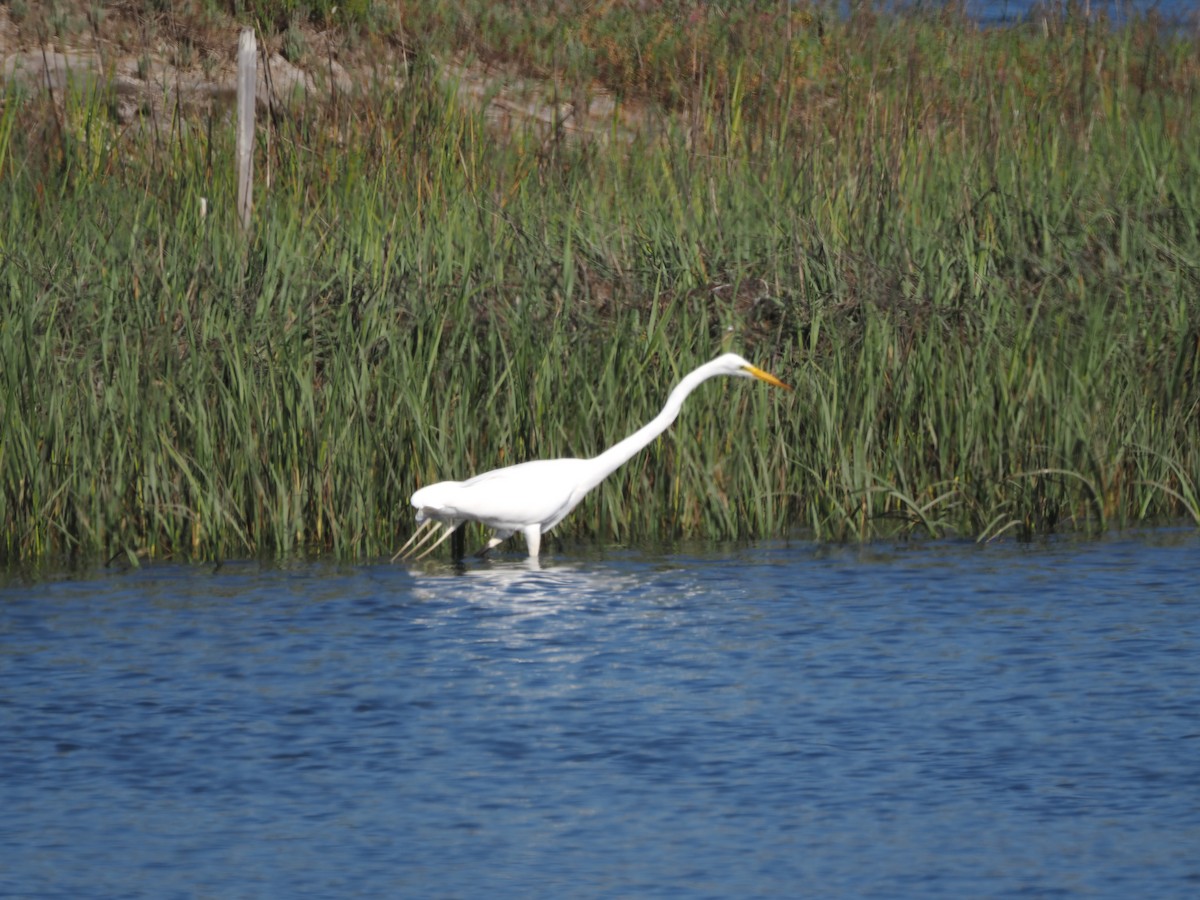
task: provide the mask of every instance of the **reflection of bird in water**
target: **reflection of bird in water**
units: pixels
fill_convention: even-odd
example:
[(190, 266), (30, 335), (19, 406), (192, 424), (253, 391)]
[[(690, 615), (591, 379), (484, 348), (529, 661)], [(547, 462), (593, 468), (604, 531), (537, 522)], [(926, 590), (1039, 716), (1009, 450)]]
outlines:
[(725, 354), (691, 372), (673, 389), (660, 413), (642, 428), (599, 455), (589, 459), (567, 458), (532, 461), (490, 471), (464, 481), (442, 481), (416, 491), (411, 498), (419, 528), (394, 557), (412, 558), (441, 529), (440, 536), (414, 558), (421, 559), (451, 535), (464, 521), (476, 521), (492, 529), (494, 534), (480, 552), (481, 556), (519, 530), (525, 537), (530, 558), (537, 558), (542, 536), (560, 522), (594, 487), (669, 427), (676, 418), (686, 397), (703, 382), (717, 376), (754, 377), (776, 386), (787, 388), (778, 378), (758, 368), (736, 354)]

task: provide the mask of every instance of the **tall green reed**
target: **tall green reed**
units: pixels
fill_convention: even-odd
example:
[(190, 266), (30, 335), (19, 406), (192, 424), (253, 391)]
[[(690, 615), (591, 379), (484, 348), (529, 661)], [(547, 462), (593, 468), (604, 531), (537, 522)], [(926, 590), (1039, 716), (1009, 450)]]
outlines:
[[(797, 23), (792, 42), (749, 54), (702, 30), (689, 50), (723, 65), (667, 91), (662, 134), (626, 147), (519, 134), (503, 143), (427, 69), (361, 103), (315, 103), (277, 121), (259, 153), (272, 175), (248, 241), (236, 231), (225, 129), (182, 122), (162, 141), (131, 145), (94, 114), (99, 143), (40, 129), (37, 107), (5, 105), (4, 317), (0, 318), (0, 555), (12, 559), (46, 556), (388, 554), (411, 526), (407, 497), (419, 485), (537, 457), (595, 454), (651, 418), (683, 373), (724, 349), (736, 349), (797, 385), (794, 395), (737, 382), (707, 384), (689, 400), (673, 429), (606, 482), (558, 530), (566, 540), (635, 541), (691, 536), (747, 538), (802, 530), (826, 539), (951, 532), (990, 539), (1196, 516), (1200, 242), (1193, 62), (1166, 44), (1150, 71), (1141, 31), (1083, 42), (1080, 35), (980, 34), (925, 19), (885, 27), (825, 22), (824, 38)], [(582, 73), (617, 72), (578, 56)], [(654, 52), (683, 52), (664, 34)]]

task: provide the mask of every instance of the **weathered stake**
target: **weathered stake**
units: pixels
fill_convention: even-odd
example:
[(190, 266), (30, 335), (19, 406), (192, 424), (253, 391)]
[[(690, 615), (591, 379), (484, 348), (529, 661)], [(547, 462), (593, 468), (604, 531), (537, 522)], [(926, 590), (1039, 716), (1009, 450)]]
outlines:
[(252, 197), (256, 67), (257, 48), (254, 30), (247, 28), (242, 30), (239, 40), (237, 87), (237, 138), (236, 143), (238, 194), (237, 206), (239, 219), (244, 230), (249, 230), (252, 208)]

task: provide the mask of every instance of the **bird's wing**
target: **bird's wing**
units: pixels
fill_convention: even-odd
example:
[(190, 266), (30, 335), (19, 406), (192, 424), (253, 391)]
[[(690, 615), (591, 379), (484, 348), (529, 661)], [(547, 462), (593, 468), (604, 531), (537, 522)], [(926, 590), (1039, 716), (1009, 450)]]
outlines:
[(536, 524), (546, 528), (560, 520), (578, 501), (576, 487), (580, 480), (585, 461), (574, 459), (555, 459), (528, 462), (484, 473), (462, 482), (452, 496), (447, 498), (444, 509), (457, 517), (476, 520), (497, 529), (515, 531)]

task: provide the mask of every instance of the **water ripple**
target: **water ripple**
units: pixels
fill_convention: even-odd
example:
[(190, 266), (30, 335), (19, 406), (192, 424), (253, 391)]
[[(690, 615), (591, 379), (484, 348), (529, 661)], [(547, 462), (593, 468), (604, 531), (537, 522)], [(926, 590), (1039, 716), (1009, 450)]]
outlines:
[(4, 587), (0, 594), (0, 826), (0, 894), (81, 896), (260, 895), (391, 895), (878, 896), (1051, 895), (1191, 897), (1200, 878), (1200, 578), (1195, 534), (1158, 533), (1097, 541), (980, 547), (956, 542), (852, 548), (787, 545), (613, 554), (534, 567), (514, 558), (451, 568), (226, 565), (218, 570), (165, 566)]

